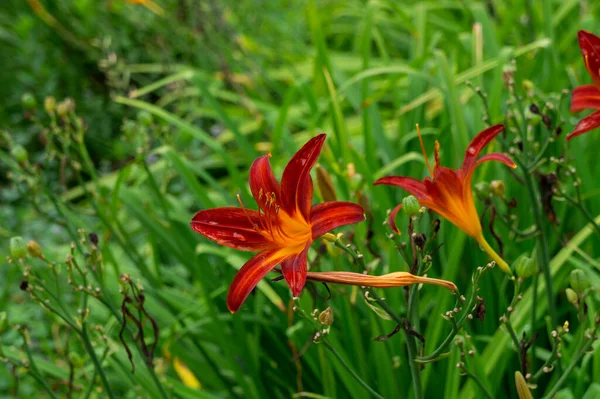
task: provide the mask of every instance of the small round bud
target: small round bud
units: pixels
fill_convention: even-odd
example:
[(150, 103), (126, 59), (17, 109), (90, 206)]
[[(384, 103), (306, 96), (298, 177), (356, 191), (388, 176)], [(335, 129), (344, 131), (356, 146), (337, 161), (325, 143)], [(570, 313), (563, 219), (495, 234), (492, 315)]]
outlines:
[(478, 196), (482, 198), (486, 198), (491, 196), (492, 192), (491, 188), (490, 183), (486, 182), (480, 182), (475, 185), (475, 191)]
[(573, 290), (580, 296), (590, 285), (583, 271), (578, 269), (576, 269), (571, 272), (570, 277), (570, 285)]
[(500, 180), (493, 180), (490, 184), (490, 186), (492, 194), (498, 197), (503, 197), (504, 193), (505, 193), (506, 189), (504, 182)]
[(8, 326), (8, 317), (6, 312), (0, 312), (0, 334), (4, 333), (7, 330)]
[(524, 79), (521, 84), (524, 91), (529, 94), (529, 93), (533, 91), (535, 87), (534, 83), (530, 80)]
[(415, 196), (410, 195), (408, 196), (403, 198), (402, 203), (403, 207), (402, 208), (405, 213), (410, 217), (412, 217), (418, 215), (420, 210), (421, 206)]
[(12, 157), (19, 163), (21, 164), (25, 162), (28, 158), (28, 153), (26, 149), (21, 145), (16, 145), (12, 148), (11, 153)]
[(70, 112), (74, 111), (75, 107), (75, 105), (74, 101), (70, 98), (66, 98), (66, 99), (59, 103), (56, 107), (57, 114), (61, 117), (67, 117)]
[(85, 364), (85, 359), (78, 352), (74, 351), (73, 351), (68, 354), (68, 356), (71, 362), (75, 368), (82, 368)]
[(23, 107), (27, 110), (34, 110), (37, 105), (37, 103), (35, 97), (30, 93), (24, 93), (21, 98), (21, 100)]
[(34, 257), (35, 258), (44, 258), (43, 253), (41, 248), (37, 242), (33, 240), (31, 240), (27, 245), (27, 250), (30, 256)]
[(44, 103), (44, 108), (48, 114), (53, 113), (54, 113), (56, 109), (56, 100), (53, 96), (49, 96), (45, 98)]
[(537, 265), (535, 260), (523, 254), (515, 261), (515, 268), (517, 276), (523, 279), (527, 279), (535, 274), (537, 270)]
[(16, 259), (25, 258), (27, 255), (27, 247), (22, 237), (18, 236), (10, 238), (10, 249), (11, 257)]
[(576, 292), (572, 289), (571, 288), (567, 288), (565, 291), (566, 296), (568, 301), (573, 304), (576, 305), (578, 302), (578, 296)]
[(153, 119), (152, 114), (147, 111), (139, 111), (137, 115), (137, 119), (142, 125), (147, 127), (152, 125), (153, 121)]
[(319, 322), (325, 326), (329, 327), (333, 324), (334, 320), (334, 315), (333, 310), (330, 308), (332, 307), (328, 307), (320, 313), (318, 317)]

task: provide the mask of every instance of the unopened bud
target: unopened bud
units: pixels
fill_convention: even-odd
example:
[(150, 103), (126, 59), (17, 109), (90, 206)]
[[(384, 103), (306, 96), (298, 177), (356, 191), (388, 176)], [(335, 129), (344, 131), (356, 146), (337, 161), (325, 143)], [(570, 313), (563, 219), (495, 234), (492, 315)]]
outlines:
[(575, 305), (578, 304), (578, 296), (576, 292), (572, 289), (571, 288), (567, 288), (565, 291), (566, 296), (568, 301), (573, 304)]
[(23, 107), (27, 110), (33, 110), (37, 105), (37, 103), (35, 97), (30, 93), (24, 93), (21, 98), (22, 103)]
[(11, 257), (16, 259), (25, 258), (27, 255), (27, 247), (22, 237), (18, 236), (10, 238), (10, 249)]
[(31, 240), (27, 245), (27, 250), (30, 256), (31, 256), (35, 258), (43, 258), (44, 256), (41, 248), (37, 242), (33, 240)]
[(518, 372), (515, 372), (515, 380), (516, 388), (519, 399), (533, 399), (533, 397), (525, 379), (520, 371), (516, 371)]
[(12, 148), (11, 153), (12, 157), (19, 163), (21, 164), (25, 162), (28, 158), (28, 153), (26, 149), (21, 145), (16, 145)]
[(503, 197), (504, 193), (505, 193), (506, 189), (504, 182), (501, 180), (494, 180), (490, 183), (490, 187), (493, 194), (498, 197)]
[(524, 91), (529, 95), (531, 95), (535, 87), (534, 83), (530, 80), (526, 80), (523, 80), (521, 84)]
[(54, 113), (56, 109), (56, 101), (54, 97), (53, 96), (49, 96), (45, 98), (44, 103), (44, 108), (48, 114), (53, 113)]
[(523, 255), (519, 256), (515, 262), (515, 268), (517, 276), (523, 279), (527, 279), (535, 274), (537, 270), (537, 265), (535, 260), (523, 254)]
[(580, 295), (590, 286), (589, 282), (586, 278), (585, 274), (582, 270), (576, 269), (571, 272), (570, 277), (570, 285), (573, 290), (579, 295)]
[(328, 172), (323, 168), (319, 165), (316, 166), (317, 178), (317, 184), (324, 201), (326, 202), (333, 201), (337, 200), (335, 189), (331, 178)]
[(334, 315), (333, 311), (330, 306), (326, 308), (326, 309), (319, 314), (318, 319), (320, 323), (328, 327), (332, 325), (334, 321)]
[(71, 362), (76, 369), (82, 368), (85, 364), (85, 360), (78, 352), (74, 351), (73, 351), (68, 354), (68, 356)]
[(74, 111), (75, 107), (75, 102), (70, 98), (66, 98), (66, 99), (59, 103), (56, 108), (57, 114), (61, 117), (67, 117), (70, 112)]
[(412, 217), (418, 215), (421, 207), (416, 197), (410, 195), (408, 196), (403, 198), (402, 203), (403, 207), (402, 208), (405, 213), (410, 217)]

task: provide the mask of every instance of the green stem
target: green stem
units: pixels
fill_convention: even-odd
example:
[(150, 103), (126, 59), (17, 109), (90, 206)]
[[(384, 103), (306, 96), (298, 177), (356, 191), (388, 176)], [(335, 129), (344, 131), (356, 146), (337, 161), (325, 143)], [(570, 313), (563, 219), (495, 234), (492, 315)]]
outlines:
[(473, 373), (472, 373), (465, 367), (462, 368), (462, 369), (468, 377), (472, 379), (477, 385), (484, 394), (486, 398), (491, 399), (493, 399), (493, 397), (488, 391), (478, 376)]
[(365, 382), (359, 377), (356, 373), (347, 363), (330, 343), (326, 340), (324, 340), (323, 343), (328, 350), (333, 354), (344, 367), (362, 387), (369, 392), (372, 396), (376, 398), (382, 399), (384, 398), (375, 391)]
[(102, 383), (105, 388), (107, 396), (111, 399), (115, 399), (114, 393), (113, 393), (105, 373), (92, 345), (87, 331), (87, 327), (84, 325), (82, 328), (80, 335), (86, 349), (94, 364), (96, 370), (101, 379)]
[(544, 399), (550, 399), (555, 395), (565, 382), (577, 364), (586, 353), (592, 345), (594, 341), (593, 337), (597, 330), (596, 327), (591, 333), (592, 338), (587, 340), (578, 352), (574, 359), (572, 361), (547, 395), (544, 396)]
[(416, 399), (419, 399), (423, 398), (422, 382), (421, 377), (420, 369), (418, 368), (421, 366), (414, 361), (417, 357), (417, 349), (415, 339), (408, 331), (406, 331), (407, 351), (412, 380), (413, 381), (414, 395)]
[(41, 375), (36, 365), (30, 350), (29, 348), (28, 339), (25, 332), (22, 332), (21, 335), (23, 336), (26, 353), (29, 361), (30, 375), (47, 391), (51, 398), (57, 399), (57, 397), (52, 390), (48, 385)]
[[(536, 225), (540, 233), (537, 238), (539, 246), (537, 253), (539, 265), (540, 265), (546, 286), (545, 291), (547, 295), (548, 307), (553, 326), (557, 324), (557, 318), (553, 292), (552, 278), (550, 268), (550, 258), (548, 242), (545, 229), (543, 228), (544, 224), (543, 216), (538, 199), (537, 192), (535, 188), (532, 176), (530, 173), (525, 172), (523, 177), (527, 188)], [(532, 329), (535, 327), (533, 324)]]

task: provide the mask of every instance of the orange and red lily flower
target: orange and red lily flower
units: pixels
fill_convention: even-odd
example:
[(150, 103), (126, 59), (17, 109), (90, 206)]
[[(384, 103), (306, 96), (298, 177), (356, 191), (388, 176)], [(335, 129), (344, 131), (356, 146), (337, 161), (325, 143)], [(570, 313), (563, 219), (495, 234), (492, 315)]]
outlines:
[(600, 38), (586, 31), (582, 30), (578, 32), (579, 44), (586, 68), (591, 76), (594, 83), (580, 86), (573, 90), (571, 102), (570, 111), (575, 113), (580, 112), (586, 109), (595, 109), (596, 111), (584, 118), (578, 123), (573, 132), (566, 137), (567, 140), (590, 131), (600, 126)]
[[(479, 158), (480, 151), (504, 129), (504, 125), (495, 125), (479, 133), (473, 140), (467, 148), (462, 166), (456, 171), (440, 165), (439, 152), (439, 144), (436, 140), (434, 169), (431, 168), (425, 152), (423, 142), (419, 132), (419, 137), (426, 162), (432, 177), (425, 177), (424, 182), (409, 177), (391, 176), (384, 177), (376, 181), (375, 185), (383, 184), (401, 187), (417, 198), (420, 204), (432, 210), (448, 220), (472, 237), (476, 239), (479, 244), (506, 273), (510, 273), (510, 267), (493, 249), (484, 238), (480, 220), (474, 202), (471, 185), (472, 174), (476, 167), (487, 161), (499, 161), (512, 168), (517, 167), (510, 157), (500, 153), (490, 153)], [(394, 218), (403, 205), (399, 204), (390, 215), (389, 222), (393, 229), (398, 232)]]
[(307, 271), (307, 255), (311, 243), (332, 229), (366, 220), (362, 206), (349, 202), (337, 201), (327, 202), (312, 206), (313, 184), (310, 172), (319, 157), (326, 135), (321, 134), (308, 141), (292, 158), (284, 170), (280, 185), (275, 178), (269, 160), (270, 154), (257, 158), (251, 166), (249, 182), (253, 196), (258, 206), (258, 210), (230, 207), (211, 209), (198, 212), (191, 222), (191, 227), (200, 234), (222, 245), (245, 251), (260, 251), (239, 270), (228, 291), (227, 305), (231, 312), (236, 312), (250, 293), (262, 278), (277, 265), (281, 263), (281, 271), (294, 296), (299, 296), (305, 284)]

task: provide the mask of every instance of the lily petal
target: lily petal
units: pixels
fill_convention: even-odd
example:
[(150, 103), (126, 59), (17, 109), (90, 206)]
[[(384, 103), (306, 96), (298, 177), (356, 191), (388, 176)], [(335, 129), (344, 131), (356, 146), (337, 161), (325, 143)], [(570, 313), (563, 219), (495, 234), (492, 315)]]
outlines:
[(281, 191), (282, 205), (285, 211), (291, 215), (299, 211), (308, 222), (312, 202), (313, 186), (310, 171), (316, 162), (319, 156), (326, 137), (326, 134), (320, 134), (307, 142), (290, 160), (283, 173), (281, 181)]
[(403, 204), (401, 203), (395, 207), (391, 212), (388, 218), (388, 221), (393, 231), (398, 234), (402, 234), (401, 233), (396, 224), (396, 218), (397, 214), (402, 208)]
[(597, 85), (600, 85), (600, 38), (587, 31), (581, 30), (578, 33), (579, 44), (586, 67), (592, 78)]
[(294, 297), (298, 297), (302, 291), (305, 284), (307, 271), (307, 256), (310, 245), (310, 242), (299, 254), (293, 255), (281, 263), (281, 269), (284, 278), (291, 290)]
[(569, 140), (577, 136), (581, 135), (594, 129), (600, 127), (600, 111), (597, 111), (581, 120), (577, 125), (574, 131), (566, 137), (566, 140)]
[(270, 155), (266, 155), (258, 158), (254, 161), (250, 169), (249, 178), (251, 190), (255, 200), (261, 209), (265, 209), (265, 198), (273, 192), (278, 200), (280, 196), (280, 187), (273, 173), (270, 163)]
[(338, 227), (350, 224), (361, 222), (365, 220), (365, 216), (363, 208), (359, 205), (354, 203), (341, 201), (332, 201), (316, 205), (311, 208), (310, 217), (310, 222), (312, 226), (312, 239), (314, 240), (326, 233)]
[(393, 176), (388, 176), (378, 179), (373, 185), (388, 185), (400, 187), (406, 190), (410, 194), (414, 196), (419, 200), (423, 199), (427, 199), (429, 196), (425, 187), (424, 183), (418, 180), (409, 177)]
[(289, 257), (289, 252), (278, 250), (266, 250), (257, 254), (242, 266), (234, 278), (230, 286), (227, 299), (227, 305), (230, 311), (234, 313), (239, 309), (247, 297), (263, 277), (277, 265)]
[(586, 109), (600, 109), (600, 91), (593, 83), (588, 85), (583, 85), (575, 88), (572, 93), (571, 103), (570, 108), (570, 112), (576, 113)]
[(499, 124), (486, 129), (478, 134), (474, 138), (467, 148), (464, 159), (462, 167), (464, 173), (468, 173), (468, 170), (472, 168), (475, 164), (479, 155), (485, 146), (487, 146), (498, 134), (504, 130), (504, 125)]
[(476, 162), (475, 167), (476, 167), (485, 162), (492, 161), (497, 161), (502, 163), (512, 168), (516, 168), (517, 166), (510, 157), (504, 154), (500, 153), (491, 153), (483, 156)]
[(192, 229), (209, 239), (226, 246), (240, 250), (249, 251), (259, 251), (272, 246), (271, 242), (256, 230), (255, 227), (260, 225), (260, 218), (258, 212), (253, 210), (231, 207), (225, 207), (200, 211), (196, 214), (190, 223)]

